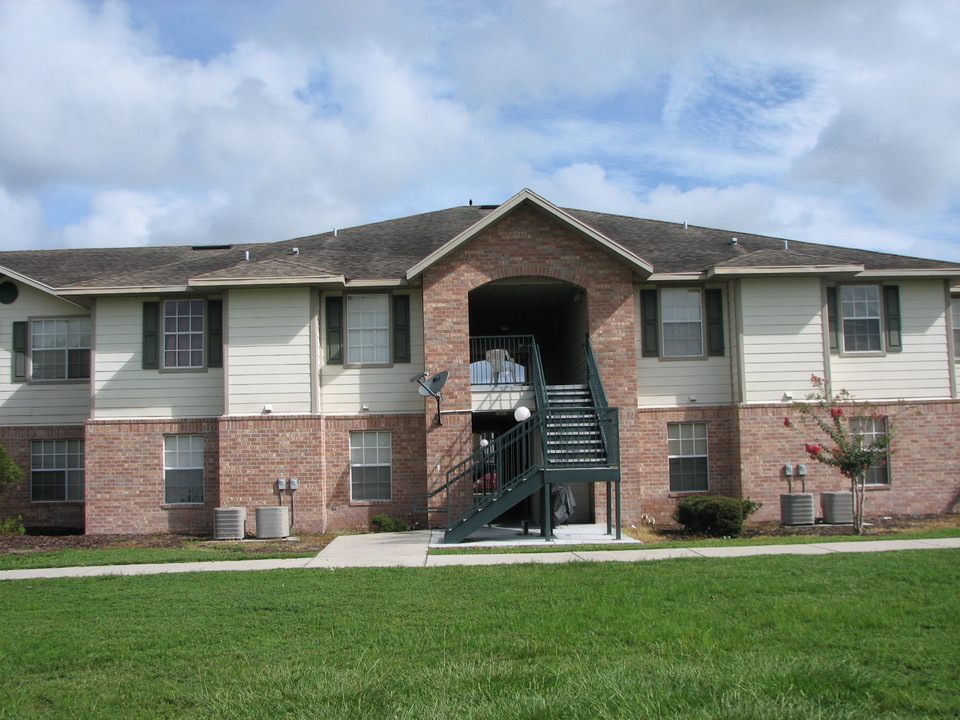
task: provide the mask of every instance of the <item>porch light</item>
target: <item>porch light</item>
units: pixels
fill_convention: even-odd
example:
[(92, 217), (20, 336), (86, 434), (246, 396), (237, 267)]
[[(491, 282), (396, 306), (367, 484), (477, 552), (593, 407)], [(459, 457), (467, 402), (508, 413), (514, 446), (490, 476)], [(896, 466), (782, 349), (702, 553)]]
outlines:
[(530, 418), (531, 412), (528, 407), (523, 406), (519, 406), (514, 413), (514, 417), (517, 422), (522, 422)]

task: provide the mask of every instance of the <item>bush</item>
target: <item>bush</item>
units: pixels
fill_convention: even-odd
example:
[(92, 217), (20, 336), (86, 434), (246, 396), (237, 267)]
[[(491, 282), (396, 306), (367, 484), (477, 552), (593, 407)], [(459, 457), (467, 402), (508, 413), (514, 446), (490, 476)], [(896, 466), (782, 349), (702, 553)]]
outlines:
[(16, 464), (2, 445), (0, 445), (0, 494), (9, 488), (20, 483), (23, 478), (23, 470)]
[(681, 524), (693, 533), (716, 537), (736, 537), (742, 533), (744, 520), (759, 508), (760, 504), (746, 498), (745, 499), (721, 496), (694, 495), (685, 497), (680, 500), (674, 517)]
[(403, 532), (409, 530), (409, 525), (404, 519), (392, 518), (385, 514), (380, 513), (372, 516), (370, 520), (373, 525), (376, 532)]
[(22, 522), (22, 516), (18, 516), (16, 517), (8, 518), (4, 520), (0, 520), (0, 535), (6, 534), (21, 535), (25, 534), (25, 528)]

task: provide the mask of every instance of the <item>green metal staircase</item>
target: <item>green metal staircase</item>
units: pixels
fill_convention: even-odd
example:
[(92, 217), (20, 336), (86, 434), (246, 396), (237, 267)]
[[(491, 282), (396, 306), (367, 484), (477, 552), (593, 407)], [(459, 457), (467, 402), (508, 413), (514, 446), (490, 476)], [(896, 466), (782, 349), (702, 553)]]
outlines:
[(609, 408), (588, 338), (584, 346), (587, 382), (583, 384), (546, 386), (538, 348), (533, 344), (531, 377), (538, 407), (531, 417), (499, 436), (447, 471), (444, 483), (415, 504), (416, 511), (446, 515), (445, 543), (458, 543), (536, 493), (541, 491), (543, 514), (540, 531), (549, 540), (551, 533), (550, 492), (552, 484), (579, 482), (607, 482), (607, 520), (610, 533), (613, 489), (616, 497), (617, 534), (619, 538), (619, 436), (617, 408)]

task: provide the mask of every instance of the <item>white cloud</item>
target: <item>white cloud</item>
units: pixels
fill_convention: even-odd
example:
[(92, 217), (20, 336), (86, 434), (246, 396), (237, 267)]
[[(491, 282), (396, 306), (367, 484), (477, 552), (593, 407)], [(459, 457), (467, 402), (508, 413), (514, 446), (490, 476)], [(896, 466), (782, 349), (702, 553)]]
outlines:
[[(273, 3), (200, 1), (186, 8), (177, 4), (0, 0), (0, 95), (13, 111), (0, 114), (0, 203), (18, 222), (21, 247), (60, 241), (81, 245), (269, 240), (467, 202), (500, 202), (527, 185), (558, 204), (810, 239), (948, 252), (943, 238), (960, 233), (960, 93), (954, 68), (960, 67), (960, 6), (948, 1), (856, 0), (804, 3), (623, 0), (438, 3), (431, 0)], [(52, 188), (70, 186), (93, 199), (87, 216), (58, 232), (43, 225)], [(196, 32), (178, 42), (177, 13), (217, 26), (215, 47), (194, 57), (179, 57), (170, 50), (199, 44)]]

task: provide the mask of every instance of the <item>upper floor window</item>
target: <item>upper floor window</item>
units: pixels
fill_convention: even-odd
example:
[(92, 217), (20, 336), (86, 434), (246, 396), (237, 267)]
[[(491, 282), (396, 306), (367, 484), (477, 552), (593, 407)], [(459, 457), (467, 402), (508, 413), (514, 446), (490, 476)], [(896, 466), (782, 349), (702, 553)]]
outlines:
[(382, 294), (364, 294), (330, 295), (325, 298), (325, 318), (326, 364), (331, 365), (345, 364), (352, 365), (386, 365), (392, 363), (409, 363), (411, 359), (411, 329), (410, 296), (406, 294)]
[(827, 288), (828, 316), (831, 350), (847, 353), (866, 353), (895, 352), (901, 349), (901, 327), (899, 293), (899, 287), (863, 284), (852, 284)]
[(690, 358), (724, 355), (724, 334), (722, 290), (715, 288), (660, 288), (640, 291), (642, 353), (645, 357)]
[(174, 300), (163, 302), (163, 367), (168, 368), (204, 368), (204, 302), (200, 300)]
[(147, 369), (200, 370), (210, 367), (222, 367), (222, 302), (217, 299), (207, 300), (192, 298), (143, 303), (142, 368)]
[(13, 380), (59, 381), (89, 379), (90, 375), (90, 348), (91, 320), (86, 317), (38, 319), (27, 322), (16, 322), (12, 323), (13, 339)]

